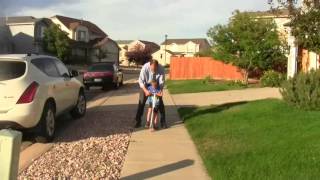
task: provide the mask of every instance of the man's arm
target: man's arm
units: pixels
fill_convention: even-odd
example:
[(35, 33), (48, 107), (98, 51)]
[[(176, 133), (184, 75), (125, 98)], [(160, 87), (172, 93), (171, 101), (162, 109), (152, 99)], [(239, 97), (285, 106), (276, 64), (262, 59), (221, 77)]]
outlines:
[(161, 91), (163, 90), (165, 83), (165, 72), (164, 68), (160, 65), (159, 70), (160, 77), (159, 78), (159, 84)]
[(146, 83), (146, 79), (144, 78), (146, 78), (145, 74), (146, 74), (145, 70), (146, 72), (146, 68), (147, 67), (143, 66), (140, 72), (139, 78), (138, 82), (139, 80), (139, 85), (140, 87), (144, 92), (146, 96), (149, 96), (150, 94), (148, 90), (147, 90), (145, 85)]

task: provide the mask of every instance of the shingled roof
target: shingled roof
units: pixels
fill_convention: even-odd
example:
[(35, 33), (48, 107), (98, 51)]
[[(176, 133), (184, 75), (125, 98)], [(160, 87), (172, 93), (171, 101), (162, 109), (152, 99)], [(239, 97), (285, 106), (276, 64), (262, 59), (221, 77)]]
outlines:
[(267, 16), (282, 17), (289, 17), (290, 13), (289, 10), (285, 9), (272, 9), (274, 10), (262, 11), (256, 11), (246, 12), (254, 16), (262, 17)]
[(11, 17), (0, 17), (1, 20), (0, 21), (7, 23), (5, 24), (16, 23), (29, 23), (36, 22), (38, 19), (32, 16), (13, 16)]
[(119, 44), (129, 44), (133, 42), (135, 40), (117, 40), (116, 42)]
[(72, 29), (73, 29), (80, 25), (87, 27), (90, 32), (94, 34), (98, 35), (102, 37), (106, 37), (108, 35), (96, 25), (89, 21), (78, 19), (68, 17), (59, 15), (57, 15), (53, 17), (55, 17), (63, 23), (67, 28)]
[(209, 48), (210, 46), (210, 45), (207, 39), (203, 38), (197, 38), (193, 39), (168, 39), (160, 45), (166, 45), (175, 44), (173, 43), (178, 44), (185, 44), (191, 41), (192, 42), (196, 44), (199, 44), (200, 45), (200, 49), (205, 48)]

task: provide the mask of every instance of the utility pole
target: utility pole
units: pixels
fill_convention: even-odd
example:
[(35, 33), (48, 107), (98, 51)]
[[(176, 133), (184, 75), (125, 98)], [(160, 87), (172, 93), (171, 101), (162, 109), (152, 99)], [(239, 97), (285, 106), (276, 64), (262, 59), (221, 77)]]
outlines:
[(166, 66), (166, 51), (167, 53), (166, 49), (167, 45), (167, 40), (168, 36), (169, 35), (165, 34), (165, 59), (164, 63)]

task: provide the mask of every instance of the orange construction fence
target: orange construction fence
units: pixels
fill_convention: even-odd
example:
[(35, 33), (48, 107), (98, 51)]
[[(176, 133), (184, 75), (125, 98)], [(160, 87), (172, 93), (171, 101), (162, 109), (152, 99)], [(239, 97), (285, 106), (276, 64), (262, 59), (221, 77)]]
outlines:
[(173, 80), (199, 79), (209, 76), (214, 79), (229, 80), (244, 80), (245, 71), (235, 66), (228, 64), (226, 64), (221, 61), (215, 60), (210, 57), (171, 57), (170, 68), (170, 79)]

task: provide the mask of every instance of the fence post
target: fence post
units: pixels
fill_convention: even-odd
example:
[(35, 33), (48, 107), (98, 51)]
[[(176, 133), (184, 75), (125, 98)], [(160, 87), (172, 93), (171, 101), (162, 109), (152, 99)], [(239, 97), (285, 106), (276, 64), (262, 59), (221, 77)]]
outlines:
[(21, 142), (22, 138), (22, 133), (17, 131), (9, 130), (0, 130), (0, 176), (1, 180), (13, 180), (17, 179), (18, 173), (19, 159)]

